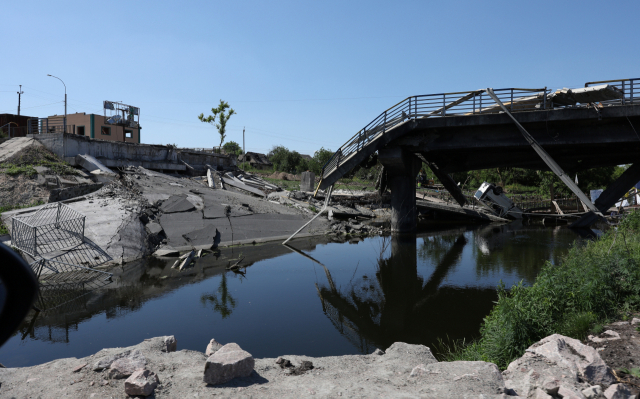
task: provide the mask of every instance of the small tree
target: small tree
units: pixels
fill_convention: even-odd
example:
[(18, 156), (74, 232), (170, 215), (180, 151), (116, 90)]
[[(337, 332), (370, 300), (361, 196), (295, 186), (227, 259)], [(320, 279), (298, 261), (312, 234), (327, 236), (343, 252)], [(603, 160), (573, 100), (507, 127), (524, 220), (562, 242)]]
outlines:
[(229, 141), (223, 145), (223, 150), (224, 148), (225, 153), (230, 154), (236, 155), (237, 156), (243, 154), (242, 148), (241, 148), (239, 144), (233, 141)]
[[(220, 147), (222, 147), (224, 140), (226, 136), (226, 125), (231, 115), (235, 114), (235, 111), (231, 108), (227, 102), (220, 100), (220, 103), (217, 108), (211, 108), (212, 114), (206, 118), (202, 112), (197, 118), (202, 122), (214, 124), (220, 135)], [(216, 117), (218, 117), (218, 123), (216, 123)]]

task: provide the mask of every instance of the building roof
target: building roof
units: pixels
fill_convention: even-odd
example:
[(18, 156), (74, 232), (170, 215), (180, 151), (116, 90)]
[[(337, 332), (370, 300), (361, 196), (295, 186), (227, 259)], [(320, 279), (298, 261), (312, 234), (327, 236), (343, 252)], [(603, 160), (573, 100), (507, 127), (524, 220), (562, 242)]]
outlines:
[[(266, 165), (272, 165), (272, 163), (270, 162), (265, 154), (258, 153), (252, 152), (248, 152), (246, 153), (247, 157), (247, 161), (251, 163), (256, 163)], [(239, 155), (238, 158), (239, 162), (244, 160), (244, 155)]]

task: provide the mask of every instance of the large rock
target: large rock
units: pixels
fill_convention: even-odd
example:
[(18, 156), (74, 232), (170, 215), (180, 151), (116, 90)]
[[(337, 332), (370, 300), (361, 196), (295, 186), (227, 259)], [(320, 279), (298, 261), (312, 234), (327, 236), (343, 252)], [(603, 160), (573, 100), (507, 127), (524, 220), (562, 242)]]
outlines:
[(628, 387), (623, 384), (613, 384), (604, 392), (604, 396), (608, 399), (629, 399), (631, 396), (631, 392)]
[(206, 356), (211, 356), (221, 348), (224, 346), (218, 342), (214, 339), (211, 339), (211, 340), (207, 346), (205, 352)]
[(577, 373), (564, 365), (560, 365), (541, 356), (531, 353), (525, 353), (522, 357), (513, 361), (503, 373), (506, 388), (518, 395), (525, 398), (537, 397), (542, 398), (546, 398), (543, 394), (554, 397), (562, 386), (572, 389), (574, 391), (579, 392), (589, 387), (590, 385), (580, 380)]
[(111, 379), (120, 379), (128, 377), (136, 371), (140, 369), (144, 369), (146, 365), (146, 360), (141, 354), (142, 358), (138, 357), (134, 359), (126, 357), (115, 360), (110, 366), (108, 376)]
[(252, 373), (255, 363), (252, 355), (242, 349), (235, 343), (230, 343), (225, 345), (208, 358), (205, 365), (203, 381), (209, 384), (221, 384), (229, 381), (237, 377), (247, 377)]
[(170, 335), (172, 336), (167, 336), (163, 337), (163, 345), (161, 349), (161, 351), (166, 352), (175, 352), (177, 349), (177, 341), (175, 337), (176, 336)]
[(505, 393), (505, 386), (502, 375), (495, 364), (481, 361), (456, 361), (454, 362), (442, 362), (416, 366), (411, 373), (409, 378), (428, 389), (429, 393), (426, 397), (443, 398), (481, 397), (485, 395), (491, 397)]
[(560, 365), (564, 366), (596, 385), (609, 385), (617, 381), (616, 380), (611, 370), (605, 363), (594, 348), (583, 344), (578, 340), (563, 336), (558, 334), (554, 334), (539, 341), (527, 349), (527, 352), (541, 356)]
[(136, 361), (142, 362), (146, 365), (146, 359), (142, 353), (136, 349), (134, 350), (128, 350), (118, 353), (114, 355), (106, 356), (101, 357), (94, 363), (93, 368), (94, 371), (99, 371), (110, 367), (115, 361), (119, 359), (126, 358)]
[(136, 370), (125, 382), (125, 393), (131, 396), (148, 396), (152, 394), (159, 383), (160, 382), (156, 374), (148, 370)]

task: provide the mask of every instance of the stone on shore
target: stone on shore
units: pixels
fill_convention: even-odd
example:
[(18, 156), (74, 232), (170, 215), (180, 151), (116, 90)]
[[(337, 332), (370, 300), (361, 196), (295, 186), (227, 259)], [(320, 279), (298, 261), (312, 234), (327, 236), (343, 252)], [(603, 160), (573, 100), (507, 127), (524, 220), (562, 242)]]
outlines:
[(144, 356), (140, 355), (139, 357), (133, 358), (126, 357), (115, 360), (110, 366), (108, 376), (111, 379), (120, 379), (128, 377), (132, 375), (136, 370), (143, 369), (146, 365), (146, 359), (144, 359)]
[(608, 399), (629, 399), (631, 396), (631, 392), (626, 385), (622, 384), (614, 384), (604, 391), (604, 396)]
[(583, 390), (582, 389), (582, 394), (584, 395), (586, 399), (595, 399), (599, 397), (600, 397), (603, 392), (601, 387), (599, 385), (595, 385), (590, 387)]
[(109, 356), (105, 356), (99, 359), (94, 363), (93, 370), (98, 371), (108, 368), (112, 367), (113, 363), (120, 359), (126, 358), (135, 362), (143, 363), (142, 367), (147, 364), (147, 360), (143, 354), (137, 349), (133, 350), (129, 350), (113, 355)]
[(205, 353), (207, 357), (211, 356), (221, 348), (224, 346), (218, 342), (214, 339), (211, 339), (211, 340), (207, 346), (206, 349)]
[(132, 396), (148, 396), (152, 394), (159, 383), (160, 382), (156, 374), (148, 370), (141, 369), (134, 372), (125, 382), (125, 394)]
[(505, 392), (505, 386), (502, 375), (495, 364), (481, 361), (456, 361), (452, 362), (446, 362), (434, 363), (426, 365), (422, 364), (414, 368), (409, 377), (418, 384), (423, 384), (429, 387), (431, 397), (438, 398), (463, 397), (462, 392), (468, 393), (472, 392), (476, 395), (499, 395)]
[(172, 336), (167, 336), (163, 337), (163, 346), (160, 351), (167, 352), (175, 352), (177, 349), (177, 341), (175, 337), (176, 336), (170, 335)]
[(600, 385), (602, 384), (607, 385), (613, 384), (616, 380), (612, 372), (611, 368), (608, 367), (594, 348), (583, 344), (578, 340), (567, 337), (557, 334), (553, 334), (534, 344), (525, 351), (538, 355), (567, 368), (585, 378), (593, 384)]
[(208, 358), (205, 365), (203, 381), (209, 384), (215, 385), (227, 382), (237, 377), (248, 377), (253, 371), (255, 363), (252, 355), (242, 349), (235, 343), (230, 343), (225, 345)]

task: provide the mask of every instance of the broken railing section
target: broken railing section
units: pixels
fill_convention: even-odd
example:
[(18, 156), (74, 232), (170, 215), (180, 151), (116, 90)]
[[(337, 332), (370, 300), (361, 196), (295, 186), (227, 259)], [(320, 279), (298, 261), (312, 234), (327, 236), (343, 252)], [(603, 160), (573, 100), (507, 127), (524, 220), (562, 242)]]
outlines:
[(106, 252), (85, 238), (84, 234), (85, 216), (61, 202), (45, 205), (31, 214), (12, 217), (12, 239), (13, 245), (24, 253), (27, 258), (34, 273), (38, 278), (40, 290), (40, 295), (38, 302), (42, 308), (51, 308), (47, 303), (59, 303), (59, 293), (64, 292), (66, 296), (70, 289), (83, 295), (87, 291), (107, 284), (113, 274), (88, 267), (79, 265), (79, 263), (97, 266), (113, 259)]
[(573, 228), (587, 228), (598, 220), (599, 216), (600, 215), (616, 204), (623, 195), (640, 180), (640, 162), (638, 162), (633, 164), (615, 181), (610, 184), (600, 195), (596, 200), (594, 205), (598, 211), (597, 213), (590, 210), (577, 221), (569, 226)]
[(312, 223), (315, 219), (326, 211), (328, 206), (330, 202), (330, 198), (333, 190), (334, 185), (331, 185), (328, 189), (325, 198), (324, 204), (321, 210), (310, 220), (306, 223), (299, 229), (295, 232), (281, 244), (285, 245), (288, 242), (307, 226)]
[(591, 201), (574, 182), (553, 159), (513, 116), (496, 95), (492, 88), (487, 88), (487, 93), (493, 98), (495, 102), (499, 104), (505, 113), (511, 118), (527, 141), (549, 168), (559, 177), (572, 192), (577, 195), (580, 200), (588, 207), (590, 211), (599, 216), (602, 216), (602, 214)]

